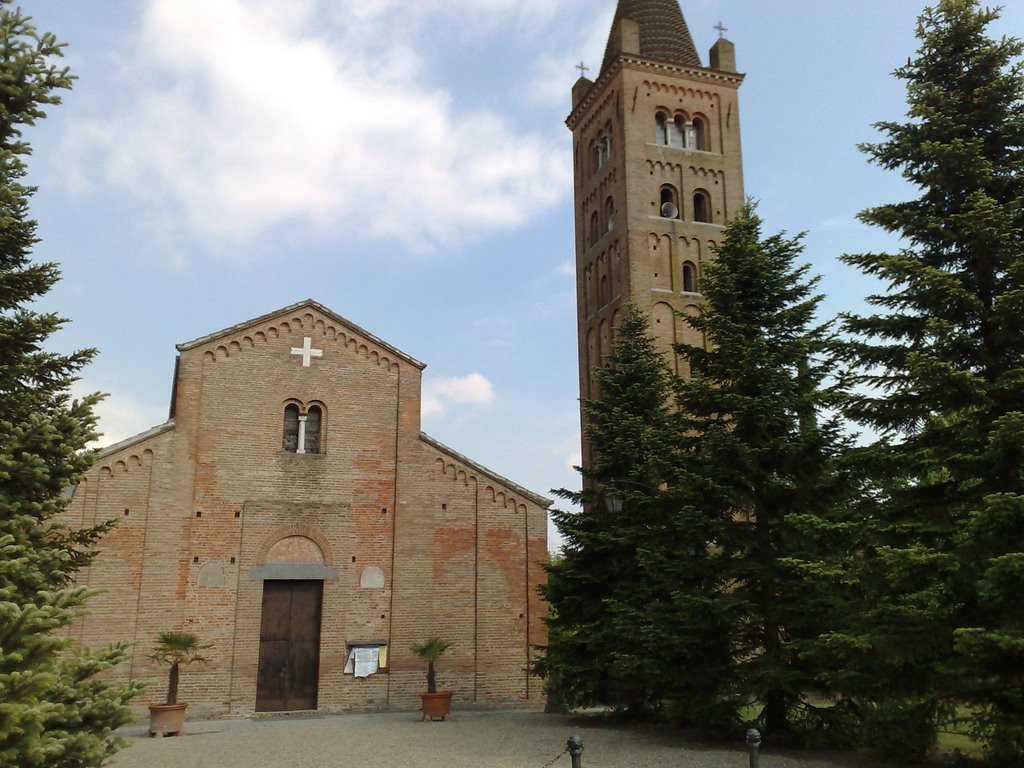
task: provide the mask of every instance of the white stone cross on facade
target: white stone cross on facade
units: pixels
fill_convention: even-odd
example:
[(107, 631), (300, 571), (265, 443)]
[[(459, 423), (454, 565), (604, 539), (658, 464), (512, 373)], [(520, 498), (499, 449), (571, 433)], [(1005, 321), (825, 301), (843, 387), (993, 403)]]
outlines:
[(302, 367), (310, 367), (312, 357), (321, 358), (323, 355), (323, 349), (313, 349), (311, 337), (304, 337), (302, 348), (296, 347), (291, 348), (291, 355), (302, 355)]

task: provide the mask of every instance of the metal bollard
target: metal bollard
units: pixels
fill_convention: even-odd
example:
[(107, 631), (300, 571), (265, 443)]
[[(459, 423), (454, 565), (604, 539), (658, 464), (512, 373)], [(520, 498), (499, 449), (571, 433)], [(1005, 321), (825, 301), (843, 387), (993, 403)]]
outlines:
[(749, 768), (758, 768), (759, 760), (759, 749), (761, 742), (761, 736), (758, 730), (754, 728), (749, 728), (746, 732), (746, 741), (749, 752)]
[(581, 737), (577, 734), (573, 734), (567, 741), (566, 748), (570, 755), (571, 759), (571, 768), (581, 768), (581, 757), (583, 749), (583, 743)]

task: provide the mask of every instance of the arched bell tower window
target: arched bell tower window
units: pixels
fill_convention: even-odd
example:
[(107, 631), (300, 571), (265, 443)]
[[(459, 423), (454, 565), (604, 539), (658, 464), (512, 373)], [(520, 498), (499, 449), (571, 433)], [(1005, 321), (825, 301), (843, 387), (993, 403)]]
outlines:
[(680, 215), (678, 201), (678, 195), (675, 187), (669, 184), (661, 185), (660, 194), (659, 212), (661, 217), (677, 219)]
[(692, 293), (697, 292), (696, 265), (690, 261), (684, 261), (682, 265), (683, 291)]
[(669, 143), (669, 121), (668, 116), (665, 112), (659, 111), (655, 117), (655, 144), (666, 147)]
[(605, 211), (606, 227), (607, 231), (611, 231), (614, 227), (615, 223), (615, 217), (614, 204), (612, 198), (608, 197), (605, 202)]
[(693, 149), (704, 151), (709, 151), (708, 128), (707, 120), (700, 116), (694, 116), (692, 121)]
[(685, 117), (677, 114), (669, 126), (669, 146), (677, 148), (683, 148), (686, 146), (685, 137)]
[(711, 204), (710, 197), (707, 191), (699, 188), (694, 194), (693, 201), (693, 213), (695, 221), (709, 223), (712, 221), (711, 212)]
[(595, 245), (600, 238), (599, 223), (599, 216), (597, 211), (594, 211), (591, 216), (590, 221), (590, 230), (589, 235), (590, 245)]

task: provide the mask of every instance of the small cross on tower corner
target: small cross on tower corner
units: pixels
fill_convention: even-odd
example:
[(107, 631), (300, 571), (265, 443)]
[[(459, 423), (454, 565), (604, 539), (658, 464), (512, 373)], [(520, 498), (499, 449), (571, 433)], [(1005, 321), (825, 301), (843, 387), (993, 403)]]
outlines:
[(574, 67), (580, 71), (580, 77), (582, 78), (586, 76), (586, 72), (589, 71), (589, 66), (588, 68), (582, 60), (579, 64)]
[(724, 32), (729, 29), (725, 27), (720, 20), (713, 28), (717, 30), (719, 34), (719, 39), (722, 39), (724, 36)]

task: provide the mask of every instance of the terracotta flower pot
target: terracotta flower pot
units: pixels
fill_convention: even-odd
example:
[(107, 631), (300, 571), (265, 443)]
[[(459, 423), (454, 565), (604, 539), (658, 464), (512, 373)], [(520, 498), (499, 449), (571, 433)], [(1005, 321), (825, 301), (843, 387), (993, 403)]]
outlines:
[(432, 693), (421, 693), (423, 720), (433, 720), (437, 719), (446, 720), (450, 720), (452, 691)]
[(150, 715), (150, 724), (149, 733), (150, 737), (176, 735), (184, 735), (185, 711), (188, 703), (171, 704), (149, 705)]

